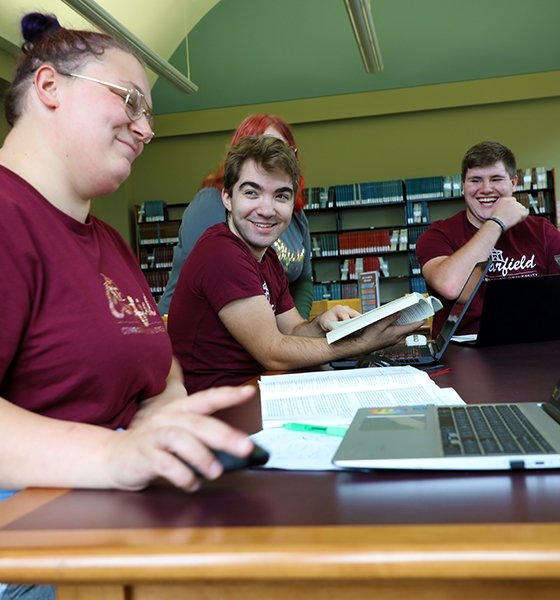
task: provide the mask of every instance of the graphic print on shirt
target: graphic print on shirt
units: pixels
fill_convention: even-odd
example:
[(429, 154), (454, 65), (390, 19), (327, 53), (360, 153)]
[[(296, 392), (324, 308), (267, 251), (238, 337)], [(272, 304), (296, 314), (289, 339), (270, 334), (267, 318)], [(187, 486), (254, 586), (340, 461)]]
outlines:
[(303, 248), (296, 252), (289, 249), (287, 245), (280, 239), (279, 239), (274, 242), (273, 247), (276, 252), (278, 257), (287, 270), (292, 263), (302, 263), (304, 259), (305, 255), (305, 249)]
[(489, 269), (488, 274), (498, 272), (502, 278), (510, 275), (527, 276), (537, 275), (537, 271), (535, 261), (535, 253), (529, 259), (525, 254), (519, 258), (509, 257), (504, 256), (503, 251), (494, 248), (491, 253), (492, 264)]
[(274, 314), (276, 312), (275, 305), (271, 303), (271, 299), (269, 290), (266, 281), (263, 281), (262, 285), (265, 297), (268, 302), (271, 306), (273, 310)]
[(125, 297), (114, 281), (102, 273), (100, 274), (104, 281), (103, 285), (111, 314), (117, 319), (122, 319), (121, 332), (126, 335), (149, 332), (150, 333), (159, 333), (164, 330), (164, 326), (158, 324), (154, 327), (150, 328), (150, 317), (154, 317), (158, 314), (152, 307), (145, 295), (143, 295), (142, 299), (134, 298), (129, 295)]

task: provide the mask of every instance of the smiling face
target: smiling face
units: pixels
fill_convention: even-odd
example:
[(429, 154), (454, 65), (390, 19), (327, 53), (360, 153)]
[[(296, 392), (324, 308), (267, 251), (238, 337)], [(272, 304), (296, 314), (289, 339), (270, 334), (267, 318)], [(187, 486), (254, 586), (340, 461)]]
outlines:
[[(64, 93), (63, 113), (61, 113), (61, 125), (65, 145), (74, 151), (68, 154), (71, 167), (77, 174), (79, 185), (83, 187), (83, 193), (89, 197), (113, 192), (130, 175), (132, 162), (143, 152), (144, 142), (153, 134), (145, 116), (132, 121), (127, 113), (123, 97), (106, 86), (92, 81), (61, 76)], [(151, 105), (150, 91), (144, 69), (135, 57), (118, 49), (110, 49), (105, 51), (99, 60), (90, 60), (79, 70), (79, 74), (115, 84), (127, 88), (136, 88), (145, 96), (147, 103)]]
[(252, 160), (248, 160), (242, 165), (239, 178), (233, 187), (231, 196), (224, 190), (222, 194), (223, 203), (228, 211), (228, 225), (231, 231), (245, 242), (257, 260), (261, 260), (267, 248), (275, 242), (289, 225), (292, 215), (294, 204), (294, 192), (292, 183), (289, 175), (281, 170), (267, 172)]
[(500, 197), (512, 197), (518, 177), (511, 178), (502, 162), (498, 162), (489, 166), (469, 168), (466, 172), (463, 187), (463, 192), (466, 203), (467, 217), (470, 222), (478, 228), (492, 215), (495, 203)]

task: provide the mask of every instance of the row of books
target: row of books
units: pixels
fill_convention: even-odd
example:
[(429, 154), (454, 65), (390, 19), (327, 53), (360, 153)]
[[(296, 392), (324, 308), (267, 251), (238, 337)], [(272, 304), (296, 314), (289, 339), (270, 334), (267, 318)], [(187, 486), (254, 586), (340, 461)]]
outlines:
[(389, 264), (383, 257), (375, 256), (367, 256), (365, 257), (361, 257), (346, 259), (343, 262), (340, 268), (340, 279), (344, 281), (347, 280), (358, 280), (363, 272), (371, 272), (375, 271), (382, 274), (386, 277), (390, 277)]
[(416, 243), (419, 237), (429, 228), (426, 224), (425, 226), (411, 227), (407, 227), (408, 245), (408, 249), (412, 251), (416, 249)]
[(335, 187), (310, 187), (302, 189), (302, 194), (306, 201), (306, 210), (328, 208), (334, 208), (334, 201)]
[[(346, 184), (341, 184), (325, 187), (308, 187), (303, 190), (304, 196), (307, 200), (307, 210), (319, 209), (377, 205), (381, 204), (458, 198), (462, 196), (462, 181), (460, 173), (451, 175), (413, 178), (401, 180), (390, 180), (378, 182), (366, 182)], [(522, 191), (529, 190), (544, 190), (552, 187), (545, 166), (517, 170), (518, 180), (517, 189)]]
[(313, 301), (330, 300), (339, 300), (359, 297), (358, 296), (358, 282), (348, 282), (344, 283), (340, 282), (322, 282), (313, 284)]
[[(312, 236), (312, 251), (314, 257), (333, 257), (372, 253), (382, 253), (409, 250), (409, 232), (407, 228), (399, 228), (395, 229), (381, 229), (318, 234)], [(414, 230), (414, 244), (419, 233)]]
[(171, 268), (173, 259), (173, 245), (162, 245), (160, 246), (156, 246), (152, 248), (145, 247), (141, 247), (139, 251), (140, 257), (140, 265), (142, 269), (156, 269)]
[(422, 276), (416, 276), (409, 279), (410, 288), (411, 292), (426, 293), (428, 292), (426, 283)]
[(408, 256), (409, 260), (409, 271), (411, 276), (417, 276), (421, 275), (421, 268), (417, 258), (415, 254), (411, 252)]
[(428, 224), (430, 221), (428, 203), (419, 201), (411, 201), (406, 203), (406, 216), (407, 224)]
[(381, 182), (371, 182), (337, 185), (334, 186), (334, 200), (337, 207), (353, 206), (357, 205), (362, 206), (375, 205), (387, 203), (396, 203), (405, 201), (403, 180), (390, 180)]
[(553, 212), (552, 206), (550, 204), (550, 199), (547, 198), (543, 190), (539, 190), (531, 194), (526, 192), (516, 193), (516, 197), (518, 201), (528, 208), (531, 213), (536, 214), (544, 214)]
[(137, 215), (137, 219), (138, 223), (142, 223), (159, 222), (167, 220), (168, 217), (167, 212), (167, 205), (165, 201), (158, 200), (144, 201), (139, 208)]
[(168, 244), (178, 243), (178, 228), (179, 224), (176, 222), (154, 222), (152, 223), (138, 223), (138, 245)]
[(461, 175), (450, 175), (448, 176), (439, 176), (415, 178), (406, 179), (405, 183), (406, 197), (407, 201), (412, 201), (432, 199), (460, 197), (462, 193)]
[(387, 252), (392, 250), (391, 243), (392, 230), (388, 229), (379, 229), (375, 230), (371, 230), (342, 232), (338, 234), (339, 255), (347, 255), (359, 253), (380, 252)]
[(144, 273), (149, 285), (152, 295), (157, 295), (163, 293), (167, 284), (169, 276), (169, 271), (163, 270), (157, 271), (145, 271)]
[[(313, 301), (330, 300), (338, 300), (354, 298), (360, 297), (363, 312), (370, 310), (380, 305), (379, 282), (379, 271), (370, 271), (362, 273), (358, 281), (354, 282), (318, 282), (313, 284)], [(420, 276), (414, 276), (409, 279), (410, 287), (411, 292), (427, 293), (427, 288), (425, 280)]]
[(551, 187), (548, 177), (547, 171), (545, 167), (533, 167), (535, 168), (519, 169), (517, 172), (518, 181), (517, 186), (517, 190), (525, 191), (526, 190), (543, 190)]

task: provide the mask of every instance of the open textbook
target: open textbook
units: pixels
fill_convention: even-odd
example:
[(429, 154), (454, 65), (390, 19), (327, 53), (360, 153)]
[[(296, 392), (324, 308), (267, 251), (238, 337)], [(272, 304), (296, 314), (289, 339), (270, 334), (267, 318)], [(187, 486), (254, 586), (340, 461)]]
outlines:
[(332, 330), (326, 333), (326, 337), (329, 344), (334, 342), (397, 312), (401, 313), (396, 322), (398, 324), (405, 324), (425, 320), (444, 307), (438, 298), (431, 296), (425, 296), (417, 292), (412, 292), (353, 318), (348, 320), (330, 322)]
[(425, 372), (410, 366), (323, 371), (265, 376), (261, 377), (259, 383), (263, 428), (276, 427), (288, 422), (295, 422), (328, 425), (349, 425), (357, 410), (364, 407), (430, 404), (465, 404), (453, 388), (440, 388)]
[(410, 366), (342, 370), (267, 376), (262, 376), (259, 381), (263, 429), (251, 437), (268, 450), (271, 456), (264, 468), (298, 470), (339, 470), (330, 462), (342, 438), (281, 428), (284, 423), (300, 423), (316, 425), (348, 426), (358, 408), (364, 407), (429, 404), (465, 404), (453, 388), (441, 388), (424, 372)]

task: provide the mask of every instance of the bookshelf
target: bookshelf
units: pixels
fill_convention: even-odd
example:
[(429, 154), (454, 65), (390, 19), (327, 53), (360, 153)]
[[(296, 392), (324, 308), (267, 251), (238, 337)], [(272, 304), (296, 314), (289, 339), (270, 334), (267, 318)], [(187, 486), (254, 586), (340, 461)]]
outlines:
[(146, 277), (153, 296), (158, 301), (166, 286), (172, 265), (173, 251), (178, 239), (178, 233), (183, 212), (188, 203), (167, 204), (161, 201), (148, 201), (134, 207), (136, 239), (136, 252), (139, 264)]
[[(380, 302), (384, 303), (412, 291), (425, 292), (426, 288), (415, 254), (416, 239), (433, 221), (451, 216), (464, 208), (460, 175), (451, 175), (317, 187), (310, 187), (303, 190), (307, 200), (306, 214), (310, 224), (315, 301), (358, 298), (360, 272), (380, 271)], [(554, 171), (539, 167), (518, 170), (518, 183), (515, 196), (529, 208), (531, 214), (547, 218), (558, 227), (558, 216), (554, 177)]]

